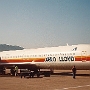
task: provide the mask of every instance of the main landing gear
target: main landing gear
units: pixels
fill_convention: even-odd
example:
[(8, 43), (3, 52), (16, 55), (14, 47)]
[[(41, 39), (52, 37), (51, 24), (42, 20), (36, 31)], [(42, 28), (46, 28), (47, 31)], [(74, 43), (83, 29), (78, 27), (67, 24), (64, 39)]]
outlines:
[(33, 71), (27, 69), (23, 70), (20, 70), (21, 79), (23, 76), (24, 78), (27, 77), (33, 78), (36, 74), (37, 77), (40, 77), (40, 74), (38, 70), (33, 70)]

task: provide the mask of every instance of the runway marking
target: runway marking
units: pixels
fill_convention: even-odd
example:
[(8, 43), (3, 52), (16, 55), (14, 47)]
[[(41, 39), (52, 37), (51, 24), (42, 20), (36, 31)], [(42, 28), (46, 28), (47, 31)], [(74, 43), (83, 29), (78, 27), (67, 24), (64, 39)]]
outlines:
[(89, 87), (90, 87), (90, 85), (85, 85), (81, 86), (71, 87), (59, 89), (53, 89), (56, 90), (67, 90), (77, 88)]

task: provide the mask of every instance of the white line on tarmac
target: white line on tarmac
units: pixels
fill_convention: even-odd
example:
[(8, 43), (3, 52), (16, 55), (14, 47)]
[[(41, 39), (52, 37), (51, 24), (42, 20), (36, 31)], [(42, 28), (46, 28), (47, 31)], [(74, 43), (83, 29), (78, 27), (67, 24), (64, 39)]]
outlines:
[(85, 85), (81, 86), (71, 87), (59, 89), (53, 89), (56, 90), (67, 90), (77, 88), (89, 87), (90, 87), (90, 85)]

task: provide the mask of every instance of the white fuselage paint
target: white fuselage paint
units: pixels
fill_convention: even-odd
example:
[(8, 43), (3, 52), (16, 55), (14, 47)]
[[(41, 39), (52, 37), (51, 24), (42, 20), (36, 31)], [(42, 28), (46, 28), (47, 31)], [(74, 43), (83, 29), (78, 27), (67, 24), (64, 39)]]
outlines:
[(47, 69), (45, 68), (49, 69), (47, 68), (52, 69), (61, 69), (65, 70), (63, 69), (68, 70), (69, 68), (69, 71), (72, 67), (73, 66), (75, 65), (77, 68), (77, 69), (82, 70), (90, 70), (90, 45), (88, 44), (81, 45), (83, 44), (79, 45), (66, 46), (52, 47), (44, 48), (32, 49), (20, 50), (12, 51), (8, 51), (0, 52), (0, 65), (22, 65), (20, 64), (25, 65), (34, 65), (41, 69), (41, 68), (44, 69), (42, 68)]

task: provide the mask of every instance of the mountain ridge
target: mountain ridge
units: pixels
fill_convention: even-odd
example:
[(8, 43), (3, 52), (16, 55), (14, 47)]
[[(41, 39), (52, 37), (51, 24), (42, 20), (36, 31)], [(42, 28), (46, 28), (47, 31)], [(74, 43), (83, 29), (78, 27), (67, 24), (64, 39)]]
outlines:
[(23, 50), (24, 48), (23, 47), (14, 45), (13, 47), (13, 45), (1, 44), (0, 45), (0, 51), (4, 51), (15, 50)]

